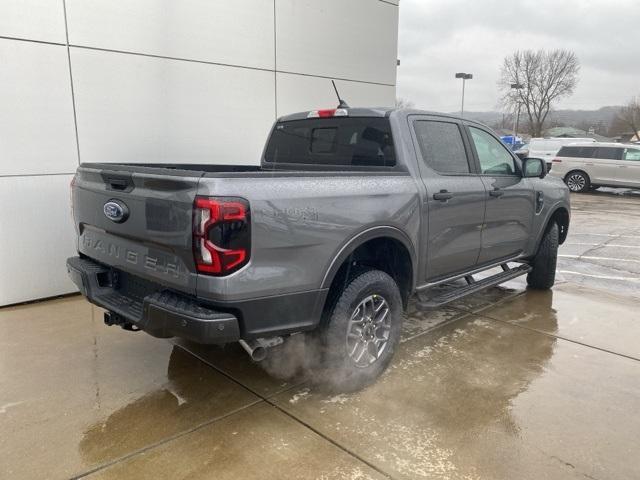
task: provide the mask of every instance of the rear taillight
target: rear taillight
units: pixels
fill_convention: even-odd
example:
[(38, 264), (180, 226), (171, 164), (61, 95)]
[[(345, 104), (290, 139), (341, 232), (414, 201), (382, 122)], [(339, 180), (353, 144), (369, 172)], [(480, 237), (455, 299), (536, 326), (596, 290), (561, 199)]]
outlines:
[(552, 163), (562, 163), (562, 160), (558, 158), (554, 158), (552, 161)]
[(250, 212), (248, 203), (245, 199), (225, 197), (218, 198), (206, 197), (196, 197), (194, 204), (193, 227), (193, 250), (196, 267), (199, 273), (211, 275), (227, 275), (246, 265), (250, 256)]

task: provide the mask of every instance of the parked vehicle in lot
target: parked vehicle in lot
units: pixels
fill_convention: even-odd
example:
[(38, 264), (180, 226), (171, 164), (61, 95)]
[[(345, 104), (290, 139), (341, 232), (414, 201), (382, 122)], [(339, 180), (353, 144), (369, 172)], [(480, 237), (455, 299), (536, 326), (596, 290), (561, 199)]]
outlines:
[(596, 141), (591, 138), (575, 138), (551, 137), (549, 138), (532, 138), (529, 143), (529, 147), (527, 157), (532, 158), (539, 158), (545, 161), (549, 171), (553, 167), (552, 160), (556, 155), (560, 149), (564, 146), (576, 143), (593, 143)]
[(528, 158), (529, 156), (529, 143), (526, 143), (518, 148), (518, 149), (514, 150), (514, 154), (519, 158), (521, 159)]
[(582, 192), (602, 186), (615, 187), (640, 188), (640, 146), (631, 144), (607, 143), (588, 143), (562, 147), (553, 161), (553, 167), (552, 174), (563, 179), (572, 192)]
[[(546, 289), (554, 284), (557, 247), (567, 236), (570, 209), (568, 190), (560, 179), (547, 176), (542, 160), (516, 158), (490, 129), (473, 121), (416, 110), (341, 108), (292, 114), (276, 120), (258, 166), (167, 164), (81, 164), (71, 185), (78, 254), (66, 262), (72, 279), (89, 301), (106, 309), (105, 323), (143, 330), (157, 337), (177, 336), (204, 343), (240, 342), (255, 360), (263, 358), (267, 350), (301, 331), (321, 352), (317, 367), (335, 372), (327, 382), (336, 389), (357, 389), (377, 378), (390, 361), (399, 340), (403, 310), (414, 293), (420, 308), (433, 308), (526, 273), (529, 286)], [(501, 265), (500, 273), (476, 280), (473, 275)]]

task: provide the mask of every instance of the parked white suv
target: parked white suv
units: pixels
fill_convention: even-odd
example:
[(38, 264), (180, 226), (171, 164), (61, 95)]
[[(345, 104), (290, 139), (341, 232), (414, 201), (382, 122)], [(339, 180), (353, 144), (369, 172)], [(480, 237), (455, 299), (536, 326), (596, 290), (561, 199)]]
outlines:
[(640, 145), (613, 143), (582, 143), (562, 147), (553, 161), (553, 167), (550, 174), (561, 177), (572, 192), (581, 192), (601, 186), (636, 188), (640, 188)]
[(595, 143), (596, 141), (591, 138), (575, 138), (552, 137), (548, 138), (532, 138), (529, 144), (529, 147), (527, 155), (530, 158), (538, 158), (543, 160), (550, 166), (552, 160), (557, 154), (562, 147), (572, 144), (579, 143)]

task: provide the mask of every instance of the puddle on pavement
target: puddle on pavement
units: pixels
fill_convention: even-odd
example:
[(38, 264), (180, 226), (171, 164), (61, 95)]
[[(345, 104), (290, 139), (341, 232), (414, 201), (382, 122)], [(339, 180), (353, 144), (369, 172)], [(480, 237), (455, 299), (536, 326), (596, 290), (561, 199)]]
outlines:
[(483, 312), (487, 316), (555, 335), (616, 353), (629, 356), (640, 360), (640, 324), (636, 314), (637, 302), (630, 298), (569, 284), (562, 284), (549, 291), (538, 291), (532, 290)]
[[(586, 474), (597, 477), (614, 472), (616, 478), (631, 478), (640, 474), (640, 466), (630, 463), (624, 452), (640, 446), (635, 434), (640, 427), (640, 419), (629, 420), (628, 412), (640, 408), (640, 372), (634, 362), (506, 324), (478, 318), (457, 321), (436, 331), (403, 344), (389, 370), (378, 383), (359, 393), (350, 395), (326, 395), (305, 387), (277, 395), (277, 403), (297, 417), (396, 478), (514, 478), (514, 472), (518, 472), (517, 478), (571, 478)], [(557, 328), (555, 315), (551, 311), (545, 316), (546, 328), (550, 330)], [(593, 442), (587, 423), (608, 442)], [(617, 405), (602, 410), (603, 403), (612, 401)], [(594, 394), (592, 381), (604, 389)]]
[(91, 425), (86, 429), (78, 446), (82, 457), (87, 465), (99, 464), (117, 458), (135, 450), (159, 441), (167, 437), (229, 413), (258, 399), (222, 376), (181, 348), (174, 347), (170, 355), (166, 375), (166, 383), (156, 390), (147, 393), (115, 411), (105, 418)]
[(170, 342), (102, 325), (101, 310), (90, 306), (78, 296), (34, 306), (10, 308), (0, 312), (0, 366), (2, 370), (2, 385), (0, 392), (0, 456), (1, 474), (13, 478), (65, 478), (138, 449), (255, 402), (258, 398)]
[(263, 403), (251, 407), (145, 453), (98, 472), (89, 478), (111, 479), (166, 478), (209, 478), (219, 480), (283, 479), (352, 480), (371, 480), (385, 478), (374, 470), (306, 428), (272, 406)]

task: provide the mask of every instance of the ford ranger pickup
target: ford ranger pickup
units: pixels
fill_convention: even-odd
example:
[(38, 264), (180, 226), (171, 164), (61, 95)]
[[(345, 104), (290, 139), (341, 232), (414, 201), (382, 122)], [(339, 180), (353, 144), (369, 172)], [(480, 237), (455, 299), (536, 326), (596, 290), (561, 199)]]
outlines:
[(351, 391), (372, 382), (387, 367), (398, 344), (404, 311), (412, 297), (420, 309), (432, 309), (524, 274), (530, 288), (547, 289), (554, 285), (557, 249), (567, 236), (570, 216), (569, 193), (561, 179), (548, 175), (543, 160), (516, 157), (489, 128), (473, 121), (425, 111), (378, 108), (339, 108), (291, 114), (278, 119), (270, 132), (259, 166), (224, 165), (224, 158), (212, 158), (211, 164), (81, 163), (72, 182), (72, 203), (78, 255), (67, 260), (68, 274), (90, 302), (105, 309), (105, 323), (143, 331), (157, 337), (179, 337), (206, 344), (240, 343), (255, 361), (263, 359), (269, 350), (300, 333), (319, 346), (318, 366), (335, 370), (328, 386)]

